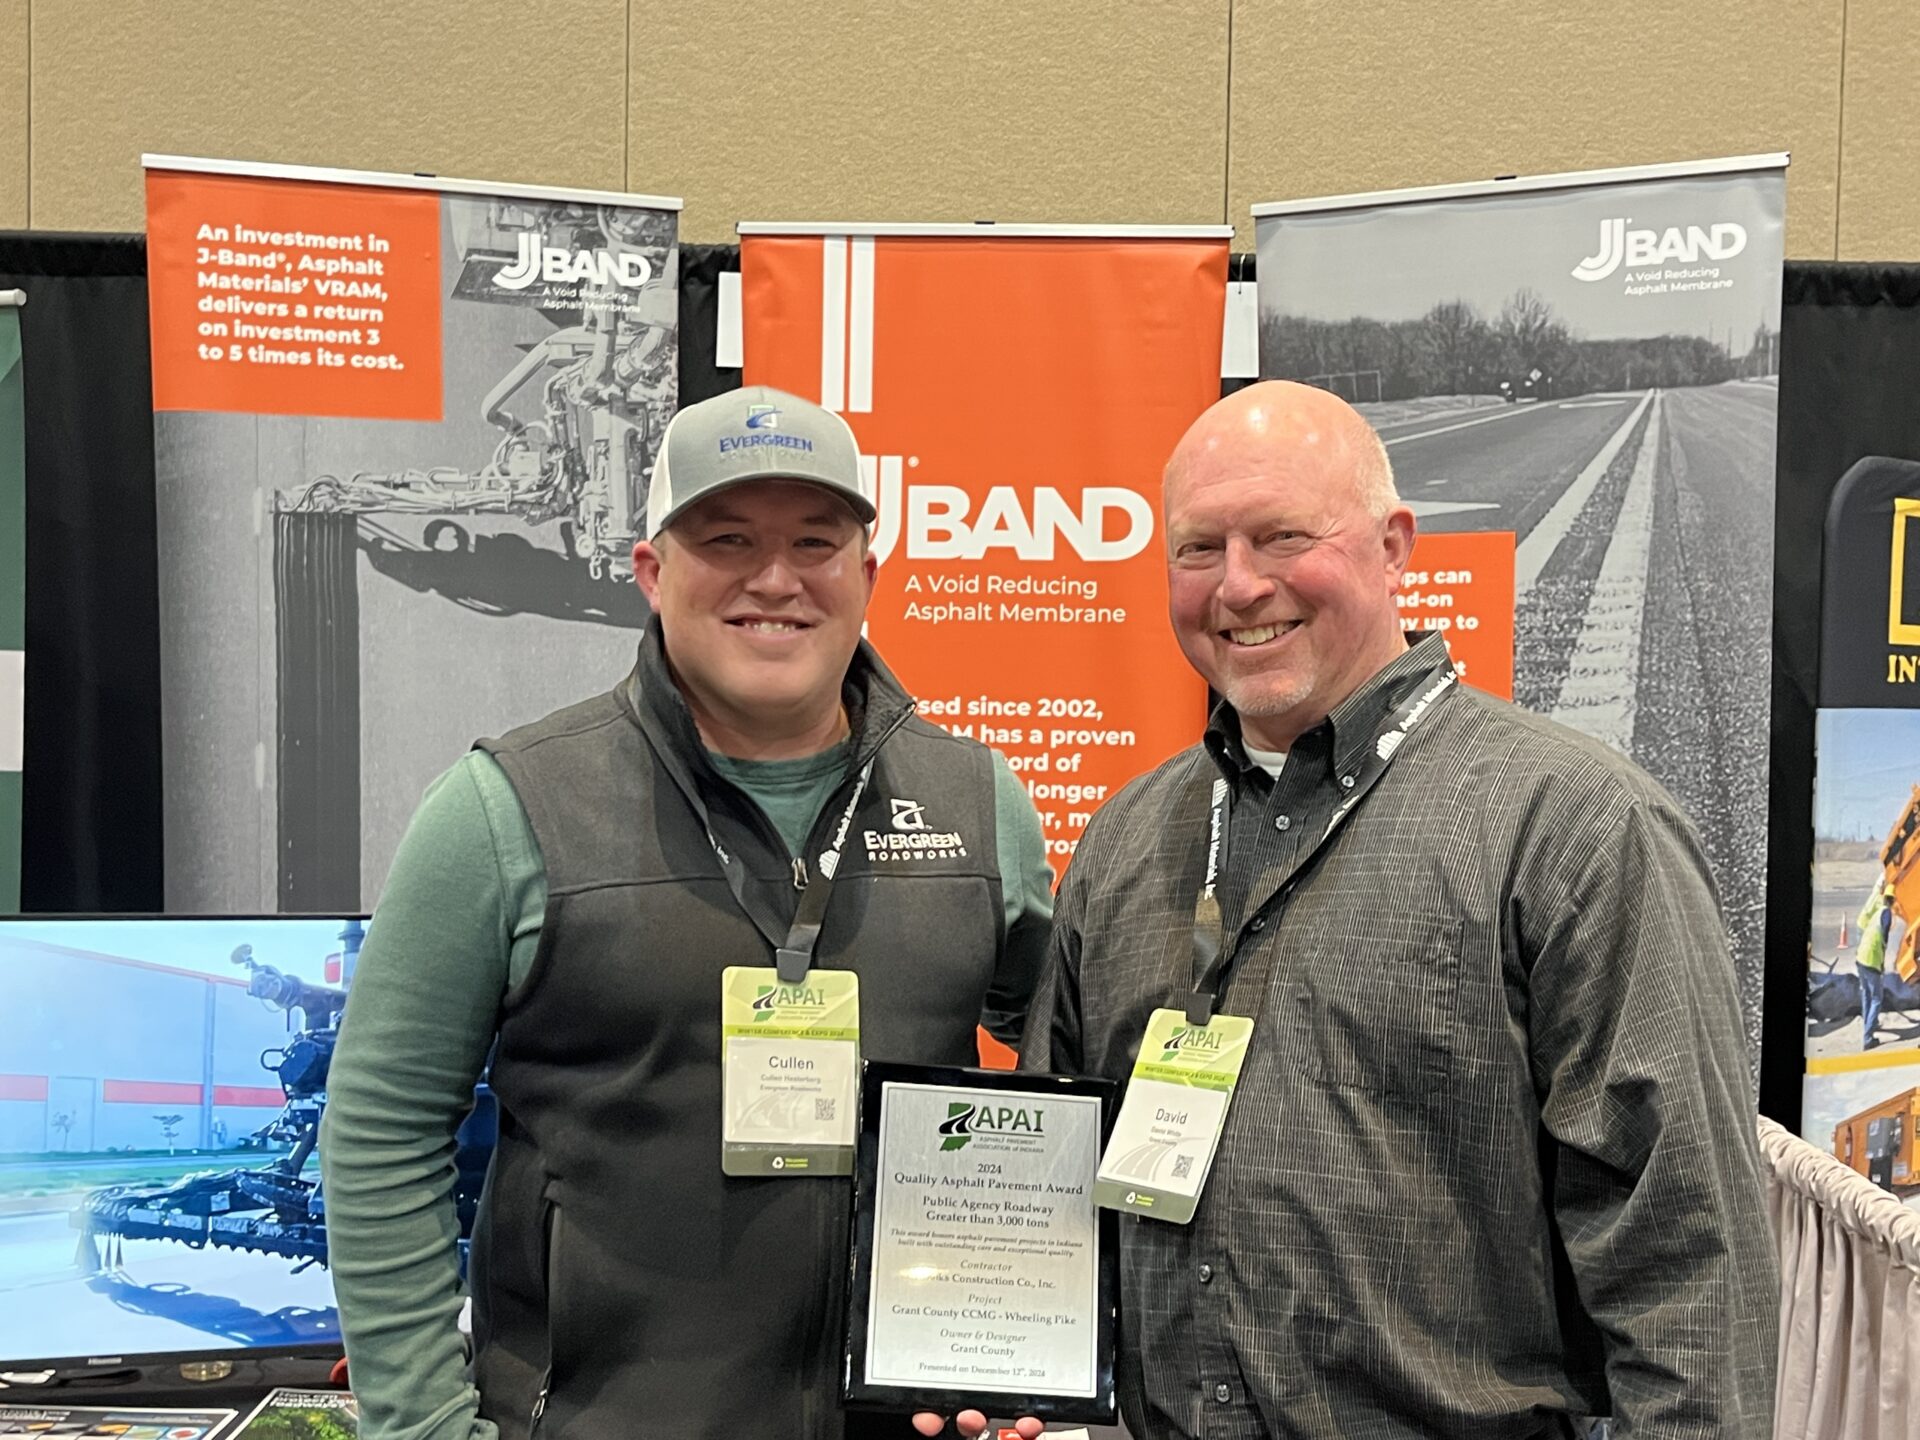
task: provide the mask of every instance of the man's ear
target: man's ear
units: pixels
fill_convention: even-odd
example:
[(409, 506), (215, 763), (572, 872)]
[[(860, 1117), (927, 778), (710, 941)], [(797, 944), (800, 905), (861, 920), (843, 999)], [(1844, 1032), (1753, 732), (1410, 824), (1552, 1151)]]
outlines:
[(1416, 524), (1413, 512), (1407, 506), (1397, 506), (1388, 512), (1384, 522), (1384, 558), (1395, 589), (1397, 590), (1409, 562), (1415, 538)]
[(655, 543), (645, 540), (635, 542), (632, 554), (632, 566), (635, 583), (640, 587), (650, 606), (657, 610), (659, 602), (659, 581), (661, 562), (660, 552)]

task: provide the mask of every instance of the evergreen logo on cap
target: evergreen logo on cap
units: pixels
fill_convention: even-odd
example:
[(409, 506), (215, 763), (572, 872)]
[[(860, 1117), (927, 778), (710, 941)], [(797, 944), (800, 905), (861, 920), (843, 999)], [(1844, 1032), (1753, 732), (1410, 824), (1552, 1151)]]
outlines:
[(854, 435), (844, 418), (800, 397), (766, 386), (754, 386), (684, 407), (666, 427), (647, 493), (647, 536), (655, 536), (690, 505), (730, 487), (759, 480), (788, 480), (819, 486), (844, 500), (863, 526), (876, 518), (870, 467), (861, 460)]

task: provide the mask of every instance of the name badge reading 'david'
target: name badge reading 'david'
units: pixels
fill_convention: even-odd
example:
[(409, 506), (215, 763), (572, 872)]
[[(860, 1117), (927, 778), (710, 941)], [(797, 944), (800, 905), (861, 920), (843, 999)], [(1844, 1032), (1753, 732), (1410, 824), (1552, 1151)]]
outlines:
[(1161, 1008), (1150, 1019), (1119, 1114), (1099, 1166), (1094, 1199), (1099, 1206), (1183, 1225), (1191, 1220), (1208, 1177), (1234, 1090), (1245, 1061), (1254, 1021), (1246, 1017), (1216, 1016), (1205, 1026), (1192, 1026), (1183, 1012)]
[(851, 1174), (856, 1131), (859, 1019), (858, 977), (851, 971), (809, 970), (799, 984), (783, 984), (772, 967), (727, 967), (722, 974), (723, 1078), (723, 1172), (729, 1175), (798, 1177)]

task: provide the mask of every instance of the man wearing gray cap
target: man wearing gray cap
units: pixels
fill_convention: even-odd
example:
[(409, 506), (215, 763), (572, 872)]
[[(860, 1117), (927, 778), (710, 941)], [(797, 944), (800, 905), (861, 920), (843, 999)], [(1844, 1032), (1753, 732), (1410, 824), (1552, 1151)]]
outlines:
[[(687, 407), (664, 434), (633, 569), (654, 610), (633, 671), (610, 691), (475, 748), (431, 787), (397, 854), (361, 958), (332, 1070), (323, 1145), (331, 1263), (365, 1434), (378, 1440), (618, 1436), (657, 1426), (679, 1435), (837, 1439), (849, 1426), (835, 1404), (849, 1185), (831, 1174), (839, 1112), (831, 1088), (813, 1090), (768, 1147), (739, 1144), (743, 1094), (776, 1094), (774, 1083), (745, 1073), (746, 1042), (729, 1041), (723, 1080), (723, 976), (765, 977), (761, 1001), (852, 994), (861, 1055), (934, 1064), (972, 1063), (976, 1023), (1014, 1040), (1047, 942), (1051, 882), (1037, 815), (1003, 758), (927, 723), (860, 633), (877, 566), (864, 529), (876, 512), (845, 421), (794, 396), (757, 386)], [(500, 1131), (472, 1241), (475, 1361), (469, 1380), (454, 1319), (460, 1307), (451, 1139), (489, 1054)]]

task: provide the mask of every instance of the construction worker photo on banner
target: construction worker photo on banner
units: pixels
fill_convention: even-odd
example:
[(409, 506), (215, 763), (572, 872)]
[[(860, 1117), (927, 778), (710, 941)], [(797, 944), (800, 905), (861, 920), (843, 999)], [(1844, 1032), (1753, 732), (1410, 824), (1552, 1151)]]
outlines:
[(1809, 939), (1807, 1058), (1802, 1134), (1912, 1209), (1920, 1209), (1920, 934), (1920, 759), (1920, 709), (1834, 708), (1818, 712), (1812, 929)]
[(1920, 915), (1920, 759), (1920, 711), (1889, 709), (1822, 710), (1817, 731), (1819, 765), (1815, 801), (1814, 905), (1809, 950), (1808, 1056), (1810, 1077), (1819, 1075), (1821, 1060), (1873, 1051), (1912, 1049), (1920, 1063), (1920, 935), (1913, 923)]

